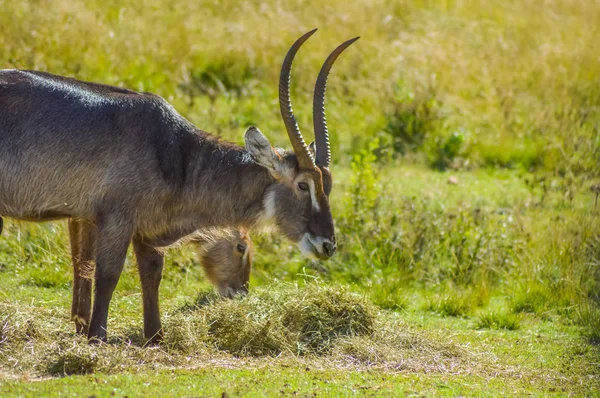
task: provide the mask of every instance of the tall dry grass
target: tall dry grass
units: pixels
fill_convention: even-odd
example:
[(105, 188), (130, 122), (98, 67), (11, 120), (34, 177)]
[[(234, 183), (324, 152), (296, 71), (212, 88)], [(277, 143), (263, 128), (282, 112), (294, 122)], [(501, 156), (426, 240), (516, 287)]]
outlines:
[[(437, 166), (437, 158), (451, 158), (441, 166), (487, 165), (541, 167), (562, 173), (589, 171), (597, 172), (599, 141), (600, 4), (596, 1), (376, 1), (336, 0), (325, 3), (302, 1), (143, 1), (1, 1), (0, 66), (38, 69), (162, 94), (197, 125), (239, 141), (243, 130), (249, 123), (256, 123), (283, 145), (285, 141), (277, 113), (275, 90), (279, 65), (290, 43), (302, 33), (314, 27), (321, 28), (300, 53), (293, 72), (295, 109), (307, 133), (311, 127), (310, 105), (311, 91), (320, 63), (340, 41), (359, 35), (363, 38), (337, 63), (332, 75), (327, 107), (337, 162), (375, 136), (382, 136), (382, 146), (394, 148), (416, 136), (416, 149)], [(457, 135), (461, 137), (457, 148), (448, 150), (448, 140)], [(413, 125), (424, 118), (429, 122)]]

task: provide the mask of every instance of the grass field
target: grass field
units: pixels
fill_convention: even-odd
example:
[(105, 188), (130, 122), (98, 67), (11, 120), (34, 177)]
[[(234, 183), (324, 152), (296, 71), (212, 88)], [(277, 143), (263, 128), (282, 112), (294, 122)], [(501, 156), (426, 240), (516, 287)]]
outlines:
[(71, 273), (65, 223), (30, 224), (7, 220), (0, 242), (0, 395), (5, 396), (176, 396), (350, 395), (465, 396), (599, 396), (600, 390), (600, 209), (589, 186), (600, 182), (600, 6), (594, 1), (506, 1), (502, 2), (333, 0), (324, 5), (303, 1), (205, 1), (6, 1), (0, 0), (0, 67), (30, 68), (159, 93), (198, 126), (241, 144), (244, 127), (254, 124), (280, 145), (288, 147), (278, 114), (276, 86), (280, 63), (292, 40), (315, 26), (321, 28), (300, 51), (292, 73), (294, 108), (305, 135), (311, 135), (311, 96), (316, 74), (327, 53), (343, 40), (359, 35), (362, 39), (343, 54), (331, 74), (326, 108), (332, 137), (335, 186), (331, 197), (339, 244), (338, 254), (326, 263), (306, 261), (291, 244), (274, 234), (254, 236), (256, 251), (249, 297), (232, 300), (215, 299), (190, 246), (170, 250), (160, 294), (166, 338), (159, 347), (143, 347), (140, 283), (130, 255), (110, 308), (109, 343), (92, 347), (75, 334), (69, 319)]

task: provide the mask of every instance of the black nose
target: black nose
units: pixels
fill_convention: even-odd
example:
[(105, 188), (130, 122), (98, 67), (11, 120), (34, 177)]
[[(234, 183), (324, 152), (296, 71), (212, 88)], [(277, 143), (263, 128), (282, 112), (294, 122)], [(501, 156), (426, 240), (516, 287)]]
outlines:
[(323, 243), (323, 248), (327, 256), (330, 257), (335, 253), (336, 249), (336, 245), (330, 241), (329, 242), (328, 240)]

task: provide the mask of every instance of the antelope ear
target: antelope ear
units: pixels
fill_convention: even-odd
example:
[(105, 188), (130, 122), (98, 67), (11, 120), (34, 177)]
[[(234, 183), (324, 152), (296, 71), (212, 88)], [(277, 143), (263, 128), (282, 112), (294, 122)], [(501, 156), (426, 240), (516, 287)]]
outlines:
[(314, 141), (310, 143), (309, 147), (309, 151), (314, 159), (316, 159), (316, 148), (315, 143)]
[(246, 149), (257, 163), (267, 168), (273, 177), (278, 179), (282, 176), (283, 164), (283, 159), (279, 156), (263, 133), (256, 127), (251, 126), (246, 132), (244, 137)]

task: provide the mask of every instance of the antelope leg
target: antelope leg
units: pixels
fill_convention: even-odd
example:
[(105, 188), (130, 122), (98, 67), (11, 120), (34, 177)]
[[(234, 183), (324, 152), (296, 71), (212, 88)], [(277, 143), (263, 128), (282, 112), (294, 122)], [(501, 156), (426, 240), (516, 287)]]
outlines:
[(91, 339), (106, 341), (109, 304), (123, 268), (127, 251), (133, 232), (132, 223), (125, 222), (120, 214), (107, 214), (97, 223), (96, 236), (96, 259), (95, 282), (93, 310), (88, 336)]
[(160, 319), (159, 304), (159, 290), (164, 262), (164, 254), (158, 251), (154, 248), (134, 239), (133, 244), (138, 266), (142, 287), (143, 304), (144, 326), (144, 335), (148, 340), (147, 344), (154, 344), (160, 341), (163, 337), (163, 333)]
[(91, 315), (91, 300), (92, 280), (95, 264), (95, 226), (82, 220), (69, 219), (69, 230), (70, 236), (72, 261), (74, 273), (73, 294), (71, 312), (71, 319), (74, 321), (77, 333), (86, 334), (87, 336)]

